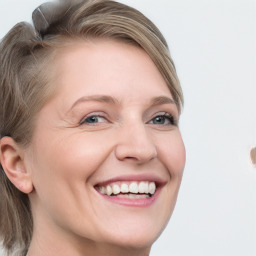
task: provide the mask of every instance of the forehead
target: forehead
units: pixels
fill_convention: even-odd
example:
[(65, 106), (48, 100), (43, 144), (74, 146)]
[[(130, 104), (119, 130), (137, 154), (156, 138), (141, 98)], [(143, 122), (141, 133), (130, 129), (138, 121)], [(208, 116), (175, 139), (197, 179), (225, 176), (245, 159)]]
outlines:
[(92, 41), (79, 41), (72, 44), (59, 50), (54, 63), (55, 82), (58, 89), (62, 92), (66, 90), (76, 90), (78, 95), (85, 94), (107, 94), (114, 95), (122, 94), (124, 89), (129, 89), (129, 96), (131, 97), (134, 90), (138, 96), (145, 93), (152, 94), (152, 98), (156, 94), (166, 94), (171, 95), (170, 91), (164, 79), (153, 62), (143, 49), (133, 45), (117, 41), (109, 40), (96, 40)]

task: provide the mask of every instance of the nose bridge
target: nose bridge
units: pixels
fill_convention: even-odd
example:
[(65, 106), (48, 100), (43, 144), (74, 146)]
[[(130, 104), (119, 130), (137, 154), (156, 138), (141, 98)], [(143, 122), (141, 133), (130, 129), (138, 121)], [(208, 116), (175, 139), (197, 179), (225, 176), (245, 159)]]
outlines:
[(115, 152), (116, 156), (119, 160), (123, 160), (128, 159), (140, 162), (145, 162), (151, 160), (157, 156), (157, 152), (154, 141), (150, 133), (147, 129), (146, 125), (141, 121), (143, 120), (138, 121), (134, 121), (120, 127), (120, 131), (118, 135), (116, 148)]

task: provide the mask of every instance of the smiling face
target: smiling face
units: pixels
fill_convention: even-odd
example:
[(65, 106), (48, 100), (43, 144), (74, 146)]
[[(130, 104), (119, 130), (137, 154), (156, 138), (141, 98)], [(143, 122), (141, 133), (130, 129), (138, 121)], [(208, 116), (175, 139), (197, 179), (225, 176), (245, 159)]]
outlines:
[(172, 96), (164, 80), (152, 61), (142, 49), (131, 45), (113, 41), (95, 41), (91, 42), (78, 42), (60, 51), (54, 65), (56, 93), (44, 106), (37, 116), (32, 142), (26, 150), (24, 157), (27, 169), (31, 172), (34, 189), (30, 196), (34, 221), (34, 230), (31, 248), (35, 245), (36, 240), (39, 245), (48, 244), (48, 255), (55, 255), (54, 250), (63, 255), (80, 255), (77, 251), (96, 252), (108, 248), (130, 248), (147, 251), (166, 225), (173, 211), (182, 177), (185, 160), (185, 150), (177, 123), (179, 116), (177, 108), (173, 101)]

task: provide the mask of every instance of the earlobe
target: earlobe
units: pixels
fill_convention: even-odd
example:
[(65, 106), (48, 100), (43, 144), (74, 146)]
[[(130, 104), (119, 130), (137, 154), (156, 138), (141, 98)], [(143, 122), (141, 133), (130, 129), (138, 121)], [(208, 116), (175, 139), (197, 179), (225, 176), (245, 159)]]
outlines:
[(6, 175), (16, 188), (20, 190), (22, 192), (27, 194), (31, 192), (32, 192), (33, 188), (32, 180), (31, 178), (31, 174), (28, 172), (24, 163), (23, 152), (24, 154), (24, 149), (20, 146), (10, 137), (3, 137), (0, 141), (0, 156), (1, 164), (6, 174)]

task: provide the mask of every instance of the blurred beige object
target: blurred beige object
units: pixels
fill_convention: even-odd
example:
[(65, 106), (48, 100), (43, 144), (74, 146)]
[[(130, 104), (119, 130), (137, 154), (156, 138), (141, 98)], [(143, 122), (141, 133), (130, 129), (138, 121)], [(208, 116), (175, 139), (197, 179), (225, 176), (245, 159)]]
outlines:
[(252, 164), (256, 167), (256, 147), (255, 147), (253, 148), (252, 148), (250, 152), (250, 156)]

